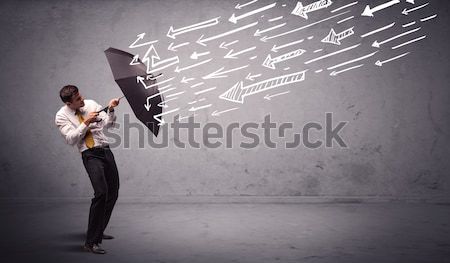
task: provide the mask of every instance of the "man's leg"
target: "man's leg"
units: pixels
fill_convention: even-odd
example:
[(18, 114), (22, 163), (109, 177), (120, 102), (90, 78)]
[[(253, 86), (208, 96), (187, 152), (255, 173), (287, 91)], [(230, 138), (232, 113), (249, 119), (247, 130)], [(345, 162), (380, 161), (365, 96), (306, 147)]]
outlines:
[(118, 197), (119, 185), (119, 176), (117, 168), (113, 154), (109, 148), (105, 148), (105, 177), (108, 189), (108, 193), (106, 203), (105, 210), (105, 214), (102, 235), (108, 224), (115, 204)]
[(87, 229), (86, 245), (92, 245), (97, 243), (101, 243), (101, 239), (103, 230), (103, 224), (105, 216), (105, 210), (107, 197), (108, 193), (108, 189), (104, 174), (104, 154), (89, 152), (87, 153), (83, 152), (83, 163), (89, 176), (92, 185), (94, 190), (94, 198), (92, 198), (89, 215), (88, 230)]

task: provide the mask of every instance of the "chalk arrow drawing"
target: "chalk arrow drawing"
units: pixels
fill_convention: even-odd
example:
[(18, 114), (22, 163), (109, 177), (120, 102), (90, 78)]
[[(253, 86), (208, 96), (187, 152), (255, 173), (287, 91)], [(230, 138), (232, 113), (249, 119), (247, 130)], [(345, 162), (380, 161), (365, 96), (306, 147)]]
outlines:
[(181, 108), (177, 108), (175, 109), (161, 113), (162, 114), (158, 114), (153, 116), (155, 120), (156, 120), (160, 123), (157, 124), (160, 126), (165, 124), (166, 122), (161, 118), (158, 117), (163, 117), (161, 116), (166, 115), (177, 111)]
[(247, 17), (264, 11), (273, 8), (275, 5), (276, 7), (276, 2), (265, 6), (251, 11), (238, 16), (235, 16), (234, 12), (232, 15), (229, 19), (229, 21), (235, 24), (236, 24), (238, 20), (242, 19)]
[(226, 109), (228, 110), (218, 111), (216, 110), (211, 113), (211, 116), (219, 116), (224, 113), (238, 109), (240, 108), (237, 107), (233, 107), (235, 108)]
[(307, 70), (297, 72), (269, 79), (253, 84), (243, 87), (243, 81), (237, 82), (234, 86), (219, 96), (219, 98), (233, 102), (239, 103), (243, 104), (245, 97), (272, 89), (278, 87), (302, 81), (305, 79), (305, 73)]
[(421, 27), (418, 27), (418, 28), (402, 33), (390, 38), (380, 42), (376, 41), (373, 42), (372, 46), (378, 48), (380, 48), (380, 46), (391, 41), (404, 36), (415, 32), (421, 29)]
[(261, 36), (261, 33), (264, 33), (278, 28), (282, 27), (287, 24), (285, 23), (281, 23), (281, 24), (273, 26), (274, 27), (267, 28), (263, 30), (257, 29), (254, 34), (254, 36)]
[(139, 56), (137, 53), (133, 58), (129, 65), (136, 65), (140, 64), (139, 60)]
[(182, 71), (184, 71), (192, 68), (195, 67), (199, 66), (206, 63), (210, 62), (213, 59), (209, 59), (202, 61), (182, 68), (181, 69), (178, 65), (174, 71), (178, 73)]
[(176, 36), (182, 34), (192, 31), (216, 25), (219, 23), (219, 18), (221, 17), (217, 17), (212, 19), (201, 22), (195, 24), (180, 28), (176, 29), (173, 28), (173, 26), (170, 27), (168, 33), (167, 32), (167, 37), (174, 39), (176, 39)]
[(194, 78), (187, 78), (183, 76), (181, 81), (179, 82), (188, 84), (189, 82), (190, 81), (196, 79)]
[(308, 17), (307, 13), (308, 13), (321, 9), (329, 7), (333, 2), (330, 0), (320, 0), (305, 6), (303, 6), (301, 2), (297, 2), (296, 6), (291, 13), (291, 14), (295, 15), (308, 19)]
[(201, 36), (196, 42), (201, 45), (206, 46), (206, 44), (205, 43), (231, 34), (247, 29), (254, 26), (258, 24), (258, 21), (255, 22), (229, 31), (217, 35), (206, 38), (202, 38), (205, 36), (203, 35), (201, 35)]
[(405, 56), (409, 54), (411, 52), (407, 52), (403, 54), (402, 54), (386, 60), (382, 61), (379, 60), (375, 62), (375, 65), (379, 66), (380, 67), (381, 67), (386, 63), (390, 62)]
[(189, 44), (189, 42), (186, 42), (176, 45), (173, 44), (175, 43), (171, 42), (168, 47), (168, 50), (175, 52), (178, 51), (177, 48), (184, 46)]
[(147, 98), (146, 104), (144, 104), (145, 109), (148, 111), (150, 110), (151, 106), (151, 104), (149, 102), (149, 98)]
[(420, 9), (430, 4), (428, 3), (424, 4), (410, 9), (406, 9), (406, 7), (402, 12), (402, 14), (407, 15), (410, 13)]
[[(158, 54), (156, 50), (152, 44), (145, 54), (143, 60), (142, 58), (142, 62), (146, 64), (147, 68), (147, 74), (154, 73), (152, 72), (158, 71), (176, 64), (180, 62), (178, 56), (173, 57), (162, 60)], [(149, 57), (151, 53), (151, 60)]]
[(237, 56), (239, 55), (253, 50), (256, 49), (256, 46), (254, 46), (249, 48), (233, 53), (235, 51), (232, 49), (223, 57), (226, 58), (231, 59), (235, 59), (239, 58)]
[(282, 45), (276, 46), (278, 45), (274, 45), (271, 50), (273, 52), (277, 52), (281, 49), (286, 47), (300, 43), (301, 43), (305, 40), (304, 39), (300, 39), (300, 40), (295, 41)]
[(306, 52), (306, 51), (302, 49), (299, 49), (292, 51), (273, 58), (268, 54), (262, 65), (268, 68), (275, 69), (276, 69), (275, 64), (279, 63), (283, 61), (291, 59), (299, 56)]
[(254, 79), (261, 76), (261, 74), (250, 75), (252, 74), (250, 72), (246, 77), (245, 79), (252, 81), (256, 80)]
[(305, 29), (316, 25), (332, 19), (343, 15), (351, 11), (346, 11), (341, 13), (340, 13), (326, 18), (301, 27), (290, 30), (276, 35), (270, 36), (265, 36), (260, 39), (261, 41), (265, 42), (268, 40), (279, 37), (289, 34)]
[(129, 46), (129, 48), (133, 48), (142, 47), (143, 46), (152, 44), (158, 42), (158, 40), (155, 40), (143, 43), (137, 44), (137, 42), (138, 42), (144, 38), (145, 34), (146, 33), (142, 33), (137, 35), (137, 39)]
[(364, 66), (364, 64), (360, 64), (360, 65), (353, 66), (339, 71), (332, 71), (329, 75), (334, 77), (335, 76), (336, 76), (342, 73), (355, 69), (359, 68), (363, 66)]
[(236, 43), (240, 41), (238, 40), (234, 40), (236, 41), (228, 42), (230, 43), (222, 42), (219, 46), (219, 48), (228, 49), (228, 46)]
[(238, 3), (235, 7), (235, 9), (241, 9), (241, 8), (249, 5), (258, 1), (259, 0), (253, 0), (244, 4), (240, 4)]
[(290, 93), (290, 91), (285, 91), (287, 92), (282, 92), (271, 95), (268, 94), (264, 96), (264, 99), (269, 100), (269, 101), (274, 97)]
[(207, 108), (212, 106), (212, 104), (208, 104), (206, 105), (205, 105), (197, 107), (192, 106), (189, 110), (190, 111), (196, 111), (202, 109)]
[(400, 3), (400, 0), (392, 0), (390, 1), (385, 3), (374, 7), (375, 8), (370, 8), (369, 4), (368, 6), (367, 4), (361, 16), (364, 16), (373, 17), (375, 12), (377, 12), (386, 8), (388, 8), (396, 4)]
[(406, 2), (413, 4), (415, 4), (414, 0), (406, 0)]
[(201, 53), (197, 53), (195, 50), (191, 55), (190, 58), (196, 60), (200, 57), (203, 56), (210, 54), (210, 52), (209, 51)]
[(247, 67), (250, 65), (246, 65), (244, 66), (243, 66), (235, 68), (229, 70), (223, 71), (224, 67), (222, 67), (214, 72), (211, 73), (201, 78), (206, 79), (223, 78), (227, 77), (226, 73), (228, 73), (242, 69)]
[(341, 45), (340, 39), (341, 40), (342, 40), (354, 34), (353, 27), (350, 28), (338, 34), (337, 35), (333, 28), (329, 31), (331, 32), (320, 42), (333, 44), (337, 45)]

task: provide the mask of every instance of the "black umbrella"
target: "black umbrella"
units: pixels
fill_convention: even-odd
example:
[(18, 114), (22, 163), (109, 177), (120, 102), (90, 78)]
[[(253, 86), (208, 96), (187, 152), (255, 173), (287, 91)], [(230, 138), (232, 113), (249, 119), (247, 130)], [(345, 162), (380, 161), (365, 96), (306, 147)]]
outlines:
[(109, 63), (115, 80), (124, 94), (137, 118), (148, 127), (155, 136), (157, 136), (159, 131), (159, 121), (153, 117), (156, 115), (161, 117), (162, 111), (162, 107), (158, 106), (163, 100), (156, 84), (156, 77), (147, 74), (146, 67), (142, 62), (130, 64), (134, 57), (132, 54), (113, 48), (108, 48), (105, 52), (105, 54)]

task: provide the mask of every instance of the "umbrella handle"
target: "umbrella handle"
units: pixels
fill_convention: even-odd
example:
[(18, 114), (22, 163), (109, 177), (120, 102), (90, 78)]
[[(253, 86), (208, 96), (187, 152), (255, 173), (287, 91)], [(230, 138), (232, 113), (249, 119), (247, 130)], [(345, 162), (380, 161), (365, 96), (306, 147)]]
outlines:
[[(109, 105), (105, 107), (99, 111), (96, 112), (99, 113), (103, 111), (107, 112), (107, 111), (109, 107)], [(124, 95), (118, 98), (119, 102), (120, 100), (121, 99), (125, 97), (126, 96)]]

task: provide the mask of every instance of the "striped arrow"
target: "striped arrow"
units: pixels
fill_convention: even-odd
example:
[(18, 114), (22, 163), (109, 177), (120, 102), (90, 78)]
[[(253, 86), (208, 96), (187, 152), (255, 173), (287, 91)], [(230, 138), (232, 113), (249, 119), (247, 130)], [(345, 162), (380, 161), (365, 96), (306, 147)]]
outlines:
[(243, 81), (237, 82), (234, 86), (219, 96), (219, 98), (233, 102), (239, 103), (243, 104), (245, 97), (272, 89), (278, 87), (302, 81), (305, 79), (305, 73), (307, 70), (303, 71), (272, 78), (253, 84), (243, 87)]
[(301, 2), (297, 2), (297, 4), (296, 6), (291, 13), (291, 14), (295, 15), (308, 19), (308, 17), (307, 13), (315, 11), (321, 9), (329, 7), (333, 2), (330, 0), (320, 0), (315, 2), (314, 2), (306, 6), (303, 6)]
[(306, 52), (306, 51), (302, 49), (298, 49), (281, 55), (274, 58), (271, 58), (270, 54), (268, 54), (265, 60), (262, 65), (269, 68), (274, 69), (276, 69), (275, 64), (290, 59), (297, 57), (301, 55)]
[(338, 34), (336, 34), (336, 33), (332, 27), (330, 33), (320, 42), (333, 44), (337, 45), (341, 45), (340, 39), (341, 40), (342, 40), (354, 34), (353, 27), (350, 28)]

